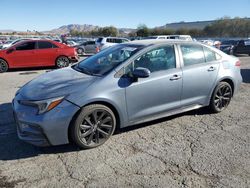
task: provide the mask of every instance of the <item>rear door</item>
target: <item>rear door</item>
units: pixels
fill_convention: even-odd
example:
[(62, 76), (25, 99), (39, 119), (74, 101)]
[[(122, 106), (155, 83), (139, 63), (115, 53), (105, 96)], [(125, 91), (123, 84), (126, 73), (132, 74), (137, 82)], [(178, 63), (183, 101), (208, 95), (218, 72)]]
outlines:
[(218, 59), (221, 58), (214, 51), (208, 48), (201, 45), (195, 44), (180, 44), (180, 53), (182, 57), (183, 83), (183, 89), (181, 98), (181, 102), (182, 106), (186, 106), (198, 104), (198, 105), (202, 105), (206, 104), (209, 100), (210, 94), (214, 87), (216, 80), (220, 64)]
[(15, 50), (8, 54), (8, 59), (14, 66), (15, 67), (30, 67), (35, 66), (38, 60), (36, 54), (36, 49), (35, 51), (36, 45), (36, 41), (28, 41), (20, 43), (15, 46), (14, 45)]
[(55, 61), (58, 55), (58, 47), (51, 42), (47, 41), (38, 41), (37, 44), (37, 51), (36, 49), (37, 58), (38, 58), (36, 66), (51, 66), (55, 65)]

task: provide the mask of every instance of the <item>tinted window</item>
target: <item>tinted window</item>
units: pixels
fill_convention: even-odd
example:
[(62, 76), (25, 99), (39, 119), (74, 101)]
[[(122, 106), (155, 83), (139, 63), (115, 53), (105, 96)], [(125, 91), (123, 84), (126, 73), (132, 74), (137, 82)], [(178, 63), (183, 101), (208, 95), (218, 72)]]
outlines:
[(123, 44), (124, 42), (128, 42), (128, 40), (126, 39), (122, 39)]
[(202, 46), (194, 45), (181, 45), (181, 49), (183, 58), (184, 66), (188, 66), (190, 65), (202, 63), (206, 62), (205, 59), (204, 55), (203, 48)]
[(35, 49), (35, 42), (31, 41), (32, 42), (26, 42), (21, 44), (16, 47), (16, 50), (31, 50)]
[(96, 42), (98, 43), (102, 42), (103, 38), (98, 38)]
[(203, 47), (204, 51), (206, 62), (216, 61), (216, 53), (213, 51), (205, 47), (204, 48)]
[(166, 47), (161, 47), (150, 51), (141, 56), (134, 61), (134, 68), (141, 67), (149, 69), (152, 72), (160, 71), (174, 68), (176, 67), (176, 63), (175, 56), (174, 46), (164, 46)]
[(38, 41), (38, 48), (40, 49), (44, 49), (53, 48), (53, 47), (52, 43), (45, 41)]
[(87, 44), (92, 45), (96, 44), (95, 43), (95, 41), (88, 41)]

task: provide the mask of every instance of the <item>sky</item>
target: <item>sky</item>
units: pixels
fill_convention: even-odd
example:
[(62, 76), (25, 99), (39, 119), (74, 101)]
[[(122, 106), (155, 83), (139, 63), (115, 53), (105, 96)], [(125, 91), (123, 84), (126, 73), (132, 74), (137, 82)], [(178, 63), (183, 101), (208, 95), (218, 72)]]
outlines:
[(89, 24), (101, 26), (110, 26), (110, 25), (121, 28), (136, 28), (140, 24), (145, 24), (149, 27), (161, 26), (169, 23), (185, 21), (185, 22), (194, 21), (214, 20), (225, 16), (236, 17), (250, 17), (250, 0), (165, 0), (124, 0), (122, 1), (116, 0), (35, 0), (0, 0), (1, 13), (0, 20), (0, 30), (9, 29), (20, 31), (32, 30), (43, 31), (54, 29), (63, 25), (74, 24)]

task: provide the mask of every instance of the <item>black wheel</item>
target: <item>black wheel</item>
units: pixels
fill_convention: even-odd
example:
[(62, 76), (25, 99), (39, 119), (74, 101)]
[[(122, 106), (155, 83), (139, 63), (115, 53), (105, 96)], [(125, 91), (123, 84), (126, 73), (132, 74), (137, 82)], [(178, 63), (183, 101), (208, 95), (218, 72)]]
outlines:
[(8, 65), (8, 64), (5, 60), (1, 59), (0, 60), (0, 73), (7, 72), (8, 68), (9, 68)]
[(215, 89), (212, 96), (210, 103), (210, 108), (213, 112), (217, 113), (223, 111), (229, 104), (231, 100), (232, 96), (232, 89), (229, 83), (225, 82), (220, 82)]
[(92, 104), (94, 105), (90, 105), (83, 108), (78, 116), (72, 125), (70, 131), (72, 140), (76, 143), (79, 147), (89, 149), (89, 148), (93, 148), (101, 145), (106, 142), (113, 133), (115, 129), (116, 125), (116, 119), (114, 114), (111, 109), (103, 105), (97, 104)]
[(84, 55), (84, 50), (82, 48), (78, 48), (77, 51), (78, 54), (80, 55)]
[(56, 61), (56, 66), (57, 68), (61, 68), (69, 66), (70, 62), (69, 58), (65, 56), (61, 56), (57, 58)]

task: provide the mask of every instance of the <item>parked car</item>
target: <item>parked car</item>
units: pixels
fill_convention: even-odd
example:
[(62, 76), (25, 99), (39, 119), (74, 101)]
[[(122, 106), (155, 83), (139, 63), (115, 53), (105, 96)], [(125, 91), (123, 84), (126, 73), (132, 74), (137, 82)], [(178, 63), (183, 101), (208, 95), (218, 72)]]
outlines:
[(78, 54), (82, 55), (87, 54), (95, 54), (97, 52), (97, 48), (96, 43), (95, 41), (88, 41), (84, 42), (81, 44), (77, 46), (75, 46), (76, 49)]
[(71, 61), (77, 61), (78, 57), (76, 52), (74, 48), (65, 45), (51, 40), (26, 40), (15, 44), (15, 45), (3, 50), (0, 50), (0, 72), (6, 72), (10, 68), (33, 67), (52, 66), (56, 66), (60, 68), (68, 66)]
[(236, 40), (225, 40), (223, 41), (222, 41), (220, 46), (220, 50), (227, 54), (232, 55), (233, 55), (233, 49), (237, 43), (240, 41)]
[(140, 40), (113, 46), (90, 57), (73, 66), (47, 73), (29, 82), (18, 91), (13, 101), (13, 107), (18, 129), (18, 135), (20, 139), (35, 145), (42, 146), (66, 144), (71, 140), (82, 148), (92, 148), (100, 145), (107, 141), (116, 128), (121, 128), (163, 117), (207, 106), (214, 112), (220, 112), (227, 108), (232, 98), (238, 91), (242, 80), (240, 72), (240, 62), (238, 58), (226, 54), (215, 48), (200, 43), (175, 40)]
[(181, 40), (192, 41), (192, 37), (189, 35), (160, 35), (158, 36), (151, 36), (144, 38), (147, 39), (176, 39)]
[(126, 42), (129, 42), (129, 40), (125, 38), (111, 37), (101, 37), (97, 39), (96, 42), (96, 46), (97, 44), (98, 51), (100, 51), (114, 45)]
[(72, 40), (67, 40), (66, 43), (68, 46), (75, 47), (79, 44)]
[(241, 54), (246, 54), (250, 56), (250, 40), (240, 40), (233, 48), (232, 50), (234, 55)]

